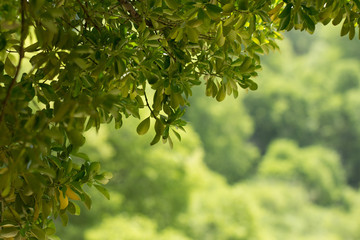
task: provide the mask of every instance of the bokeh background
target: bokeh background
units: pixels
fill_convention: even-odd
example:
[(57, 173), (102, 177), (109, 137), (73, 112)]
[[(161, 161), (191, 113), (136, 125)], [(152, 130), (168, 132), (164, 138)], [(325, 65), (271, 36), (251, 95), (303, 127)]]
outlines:
[(110, 201), (93, 189), (91, 211), (80, 205), (82, 214), (70, 218), (69, 224), (65, 229), (57, 222), (58, 236), (65, 240), (114, 240), (250, 240), (257, 239), (276, 240), (280, 239), (305, 240), (360, 240), (360, 194), (358, 189), (360, 178), (360, 41), (340, 38), (340, 28), (319, 26), (314, 35), (298, 32), (285, 33), (285, 39), (279, 43), (281, 51), (262, 57), (263, 68), (256, 80), (260, 88), (254, 92), (242, 91), (237, 99), (230, 97), (220, 103), (205, 96), (203, 87), (195, 87), (185, 118), (189, 122), (181, 142), (174, 141), (174, 150), (166, 144), (150, 145), (153, 133), (138, 137), (135, 127), (141, 122), (133, 119), (127, 120), (119, 131), (110, 126), (102, 126), (99, 132), (91, 131), (86, 134), (87, 142), (81, 151), (87, 154), (91, 160), (101, 162), (103, 170), (112, 172), (114, 178), (106, 185), (112, 195)]

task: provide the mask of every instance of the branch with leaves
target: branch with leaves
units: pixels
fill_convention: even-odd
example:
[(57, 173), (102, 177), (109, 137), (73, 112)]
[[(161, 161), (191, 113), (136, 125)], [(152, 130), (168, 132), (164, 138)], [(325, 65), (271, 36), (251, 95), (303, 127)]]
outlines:
[(25, 26), (25, 14), (26, 0), (21, 0), (20, 8), (21, 18), (20, 40), (19, 53), (19, 58), (15, 73), (9, 86), (7, 90), (5, 98), (2, 103), (2, 108), (0, 114), (0, 125), (4, 117), (5, 111), (5, 110), (11, 94), (11, 92), (15, 84), (20, 72), (22, 61), (24, 57), (24, 44), (27, 33), (27, 26)]
[[(276, 41), (282, 38), (280, 31), (303, 30), (313, 34), (317, 23), (338, 25), (342, 24), (341, 34), (354, 38), (360, 15), (360, 4), (359, 0), (287, 1), (248, 0), (236, 1), (177, 1), (173, 0), (135, 1), (125, 0), (103, 1), (89, 1), (71, 0), (59, 2), (15, 0), (11, 1), (0, 1), (0, 21), (0, 149), (4, 149), (14, 161), (10, 163), (0, 157), (0, 188), (2, 203), (1, 216), (11, 216), (1, 220), (12, 222), (12, 237), (45, 239), (52, 225), (49, 220), (59, 216), (65, 225), (69, 214), (78, 214), (79, 202), (91, 208), (91, 198), (83, 188), (86, 184), (93, 185), (108, 198), (108, 192), (101, 186), (110, 180), (110, 174), (101, 172), (99, 163), (92, 162), (80, 149), (85, 142), (84, 132), (92, 128), (99, 129), (101, 125), (114, 121), (117, 128), (122, 126), (124, 117), (142, 118), (140, 112), (144, 107), (150, 109), (150, 116), (139, 123), (138, 132), (143, 134), (149, 131), (154, 135), (151, 145), (161, 140), (172, 145), (173, 129), (184, 129), (186, 123), (182, 118), (195, 85), (206, 84), (206, 94), (221, 102), (228, 95), (239, 96), (241, 90), (257, 90), (255, 79), (261, 67), (260, 56), (278, 49)], [(23, 63), (25, 56), (29, 57), (30, 69)], [(154, 94), (152, 107), (149, 102), (149, 91)], [(0, 238), (9, 230), (4, 227), (0, 231)], [(20, 223), (16, 222), (11, 215), (20, 216)], [(154, 124), (149, 120), (152, 116), (155, 120)], [(23, 199), (15, 204), (14, 199)], [(180, 139), (178, 133), (173, 134)]]

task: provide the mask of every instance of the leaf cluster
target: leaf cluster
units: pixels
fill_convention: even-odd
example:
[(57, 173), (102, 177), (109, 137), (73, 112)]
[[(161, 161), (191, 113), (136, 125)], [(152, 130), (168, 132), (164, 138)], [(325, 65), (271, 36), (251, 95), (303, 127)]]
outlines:
[(97, 163), (92, 163), (78, 151), (85, 141), (82, 133), (93, 127), (99, 130), (100, 124), (114, 121), (117, 128), (121, 127), (124, 117), (140, 118), (140, 109), (148, 107), (149, 113), (137, 128), (138, 134), (145, 134), (153, 123), (155, 134), (151, 145), (161, 140), (172, 145), (172, 135), (180, 139), (179, 130), (183, 130), (186, 123), (182, 118), (194, 85), (205, 83), (206, 94), (222, 102), (227, 94), (237, 96), (240, 89), (257, 90), (257, 85), (253, 80), (260, 68), (260, 55), (278, 48), (274, 40), (282, 38), (278, 30), (302, 29), (313, 33), (316, 22), (339, 24), (345, 18), (341, 35), (349, 34), (351, 39), (358, 25), (359, 5), (357, 0), (348, 1), (322, 0), (313, 1), (225, 0), (194, 1), (156, 0), (135, 1), (127, 0), (86, 1), (76, 0), (13, 0), (0, 3), (0, 165), (1, 237), (45, 239), (53, 234), (51, 219), (60, 216), (65, 224), (67, 219), (66, 211), (78, 215), (78, 206), (67, 198), (79, 198), (89, 207), (90, 199), (83, 189), (84, 184), (93, 185), (108, 198), (106, 190), (100, 185), (109, 179), (108, 174), (101, 173)]

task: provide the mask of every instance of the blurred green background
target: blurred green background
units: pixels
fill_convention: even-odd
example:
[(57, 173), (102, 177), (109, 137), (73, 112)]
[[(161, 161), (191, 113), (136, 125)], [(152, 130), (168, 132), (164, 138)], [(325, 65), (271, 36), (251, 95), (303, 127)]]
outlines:
[(237, 100), (229, 96), (222, 104), (204, 96), (204, 89), (200, 87), (194, 89), (191, 105), (185, 116), (189, 124), (182, 136), (182, 141), (174, 143), (174, 150), (167, 145), (149, 146), (153, 135), (137, 136), (136, 127), (140, 121), (133, 120), (126, 121), (122, 129), (114, 130), (113, 126), (102, 126), (99, 132), (88, 132), (86, 146), (82, 149), (92, 160), (101, 162), (103, 170), (111, 171), (114, 176), (107, 186), (111, 194), (111, 200), (107, 200), (94, 190), (92, 195), (93, 205), (90, 212), (81, 206), (81, 215), (71, 217), (69, 225), (64, 229), (58, 221), (58, 234), (62, 239), (93, 240), (103, 239), (140, 240), (239, 240), (258, 239), (345, 240), (360, 239), (360, 194), (358, 190), (360, 179), (360, 41), (340, 38), (338, 28), (319, 28), (314, 35), (298, 32), (288, 33), (280, 44), (281, 53), (273, 53), (262, 58), (263, 70), (257, 80), (260, 88), (254, 92), (243, 91)]

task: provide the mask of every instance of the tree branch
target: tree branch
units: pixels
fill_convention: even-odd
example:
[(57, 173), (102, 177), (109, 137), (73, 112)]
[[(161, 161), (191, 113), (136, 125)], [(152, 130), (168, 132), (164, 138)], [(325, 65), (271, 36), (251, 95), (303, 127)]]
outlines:
[[(128, 12), (132, 20), (133, 20), (138, 24), (140, 24), (142, 20), (142, 19), (141, 15), (137, 12), (132, 4), (127, 0), (118, 0), (119, 4), (120, 3), (124, 10)], [(145, 22), (148, 27), (153, 28), (153, 25), (151, 21), (147, 19), (145, 19)]]
[(138, 23), (141, 21), (141, 17), (139, 13), (135, 10), (132, 4), (127, 0), (118, 0), (118, 2), (122, 5), (123, 9), (127, 11), (130, 15), (133, 20)]
[[(176, 58), (175, 57), (166, 47), (162, 46), (162, 47), (167, 54), (175, 61), (176, 61)], [(161, 44), (159, 40), (157, 41)]]
[(15, 75), (12, 80), (7, 91), (6, 96), (2, 104), (2, 107), (0, 115), (0, 124), (2, 121), (5, 113), (5, 109), (8, 102), (10, 98), (11, 92), (16, 83), (16, 80), (20, 72), (21, 64), (24, 57), (24, 51), (25, 33), (25, 10), (26, 0), (21, 0), (21, 5), (20, 9), (21, 15), (21, 29), (19, 54), (19, 58), (18, 63), (16, 70)]
[(65, 19), (62, 17), (60, 17), (61, 20), (68, 25), (73, 28), (73, 30), (77, 31), (82, 36), (92, 45), (95, 47), (97, 46), (96, 43), (95, 43), (90, 39), (87, 37), (79, 30)]

